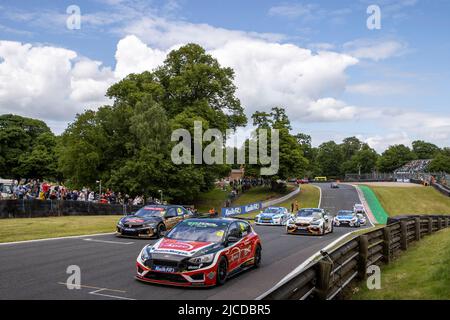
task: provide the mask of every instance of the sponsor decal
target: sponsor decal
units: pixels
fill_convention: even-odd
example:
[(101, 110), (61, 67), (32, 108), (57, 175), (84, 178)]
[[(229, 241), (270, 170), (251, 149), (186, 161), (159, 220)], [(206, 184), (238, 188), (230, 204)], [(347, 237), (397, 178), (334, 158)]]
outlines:
[(154, 246), (152, 252), (172, 254), (188, 256), (195, 254), (199, 250), (204, 248), (212, 244), (211, 242), (202, 242), (186, 241), (182, 241), (170, 239), (165, 239)]
[(252, 211), (259, 210), (262, 208), (262, 202), (256, 202), (258, 203), (253, 203), (237, 207), (222, 208), (221, 211), (223, 217), (229, 217), (248, 213)]
[(126, 223), (143, 223), (144, 221), (143, 219), (133, 218), (129, 218), (131, 219), (128, 219), (127, 218)]

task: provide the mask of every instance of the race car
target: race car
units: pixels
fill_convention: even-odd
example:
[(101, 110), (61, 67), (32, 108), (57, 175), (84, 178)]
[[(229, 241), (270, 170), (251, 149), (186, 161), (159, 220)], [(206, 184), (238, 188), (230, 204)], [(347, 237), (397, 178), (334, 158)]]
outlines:
[(353, 211), (356, 213), (365, 213), (365, 209), (363, 204), (355, 204), (353, 208)]
[(353, 211), (349, 210), (340, 210), (333, 220), (333, 224), (338, 227), (341, 226), (360, 227), (361, 225), (360, 221), (356, 214)]
[(330, 187), (333, 188), (339, 188), (339, 184), (336, 182), (332, 182)]
[(288, 234), (305, 234), (322, 235), (333, 232), (333, 225), (332, 220), (329, 215), (324, 209), (316, 208), (307, 208), (303, 209), (300, 209), (295, 216), (293, 216), (289, 219), (287, 223), (286, 230)]
[(364, 215), (365, 214), (357, 213), (356, 216), (358, 217), (360, 224), (360, 225), (365, 226), (366, 224), (366, 219)]
[(255, 217), (255, 223), (258, 225), (286, 225), (287, 220), (290, 216), (289, 210), (283, 207), (268, 207), (263, 211)]
[(227, 218), (203, 219), (196, 219), (192, 218), (181, 222), (164, 237), (154, 244), (144, 247), (137, 258), (136, 264), (137, 270), (136, 279), (146, 282), (189, 287), (222, 285), (231, 276), (247, 269), (260, 266), (262, 249), (260, 238), (247, 221)]
[(143, 238), (150, 238), (152, 237), (159, 238), (168, 230), (172, 229), (176, 224), (185, 219), (192, 217), (192, 215), (188, 210), (181, 206), (175, 205), (147, 205), (138, 210), (135, 214), (126, 216), (120, 219), (116, 227), (116, 236)]

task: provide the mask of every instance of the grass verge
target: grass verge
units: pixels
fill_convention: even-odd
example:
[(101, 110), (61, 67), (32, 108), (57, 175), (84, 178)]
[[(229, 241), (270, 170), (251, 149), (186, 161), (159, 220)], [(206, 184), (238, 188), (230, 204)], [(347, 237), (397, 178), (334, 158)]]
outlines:
[(386, 212), (391, 216), (406, 214), (450, 214), (450, 198), (443, 195), (432, 187), (412, 187), (408, 188), (398, 187), (389, 187), (369, 186), (374, 192)]
[(8, 242), (30, 240), (58, 237), (111, 232), (115, 232), (115, 225), (121, 216), (117, 215), (109, 215), (107, 216), (72, 216), (54, 217), (32, 218), (22, 218), (0, 219), (0, 242)]
[(355, 289), (356, 293), (351, 298), (355, 300), (397, 300), (401, 299), (410, 300), (424, 299), (439, 300), (450, 300), (450, 229), (447, 228), (425, 238), (419, 242), (412, 244), (410, 248), (391, 264), (382, 267), (381, 278), (381, 290), (368, 290), (364, 283)]

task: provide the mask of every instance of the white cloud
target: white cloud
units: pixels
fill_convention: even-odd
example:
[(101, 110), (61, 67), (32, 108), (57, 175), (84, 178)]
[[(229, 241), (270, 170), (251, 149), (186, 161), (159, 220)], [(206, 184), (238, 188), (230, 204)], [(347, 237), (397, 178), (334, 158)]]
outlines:
[(9, 41), (0, 41), (0, 113), (12, 113), (49, 120), (66, 122), (73, 119), (75, 113), (83, 111), (85, 107), (94, 108), (105, 102), (104, 94), (109, 83), (114, 79), (110, 69), (102, 67), (100, 62), (93, 61), (86, 58), (79, 58), (75, 51), (49, 46), (36, 46)]
[(403, 94), (408, 92), (408, 86), (398, 83), (392, 83), (370, 82), (364, 82), (366, 83), (361, 83), (347, 86), (346, 91), (350, 93), (357, 94), (368, 95), (372, 96), (389, 95)]
[(353, 41), (348, 42), (343, 45), (344, 51), (345, 52), (350, 55), (360, 59), (368, 59), (376, 61), (384, 60), (391, 57), (399, 56), (405, 53), (407, 49), (407, 45), (402, 42), (394, 40), (384, 40), (362, 39), (358, 39)]
[(269, 9), (268, 14), (272, 16), (279, 16), (291, 18), (296, 18), (301, 17), (305, 19), (311, 19), (315, 16), (315, 12), (318, 6), (313, 4), (305, 4), (297, 3), (295, 4), (285, 4), (272, 7)]

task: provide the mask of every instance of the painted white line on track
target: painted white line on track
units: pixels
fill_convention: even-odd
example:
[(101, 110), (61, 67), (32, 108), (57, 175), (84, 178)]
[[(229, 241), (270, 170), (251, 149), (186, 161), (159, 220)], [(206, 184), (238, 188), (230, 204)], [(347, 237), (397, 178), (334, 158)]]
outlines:
[(322, 190), (319, 186), (313, 185), (315, 187), (319, 189), (319, 199), (318, 208), (321, 208), (322, 196)]
[[(89, 294), (95, 295), (112, 298), (126, 300), (136, 300), (136, 299), (125, 297), (108, 294), (103, 293), (99, 293), (106, 291), (120, 293), (126, 293), (126, 291), (122, 290), (113, 289), (84, 285), (78, 285), (82, 288), (93, 289), (95, 290), (89, 292)], [(58, 282), (58, 284), (62, 285), (67, 286), (67, 284), (63, 282)]]
[(101, 296), (106, 297), (117, 299), (126, 300), (136, 300), (136, 299), (125, 297), (118, 296), (112, 295), (101, 293), (99, 293), (106, 290), (107, 291), (109, 289), (100, 289), (98, 290), (97, 290), (89, 292), (89, 294)]
[(71, 236), (59, 237), (49, 238), (39, 239), (29, 240), (10, 242), (0, 243), (0, 246), (5, 245), (25, 244), (27, 243), (40, 242), (58, 240), (71, 239), (75, 239), (87, 237), (92, 237), (96, 236), (109, 235), (115, 234), (115, 232), (110, 232), (106, 233), (90, 234), (85, 235)]
[(113, 241), (103, 240), (87, 238), (84, 238), (81, 240), (86, 241), (95, 242), (104, 243), (115, 244), (130, 245), (136, 243), (134, 242), (127, 242)]

